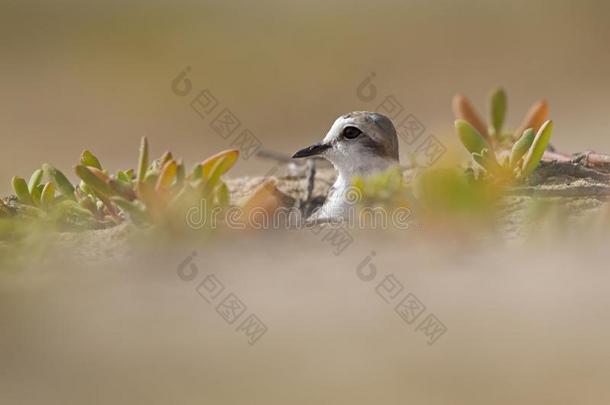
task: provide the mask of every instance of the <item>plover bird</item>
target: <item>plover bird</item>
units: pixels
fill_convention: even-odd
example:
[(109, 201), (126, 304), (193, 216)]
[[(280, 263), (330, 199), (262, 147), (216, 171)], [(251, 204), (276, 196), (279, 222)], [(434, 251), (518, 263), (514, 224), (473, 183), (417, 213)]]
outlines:
[(329, 160), (338, 172), (338, 177), (331, 189), (323, 206), (313, 214), (311, 219), (322, 220), (329, 220), (345, 218), (347, 213), (347, 208), (356, 201), (348, 195), (351, 189), (351, 181), (354, 176), (368, 176), (388, 169), (399, 164), (398, 141), (395, 127), (389, 118), (379, 113), (362, 111), (348, 113), (337, 118), (321, 142), (298, 151), (291, 157), (300, 158), (319, 156)]

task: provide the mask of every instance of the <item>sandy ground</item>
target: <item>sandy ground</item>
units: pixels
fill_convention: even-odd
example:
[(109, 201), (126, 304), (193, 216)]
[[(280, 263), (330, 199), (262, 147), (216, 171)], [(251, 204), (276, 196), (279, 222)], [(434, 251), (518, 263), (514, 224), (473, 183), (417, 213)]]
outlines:
[[(417, 235), (368, 232), (353, 233), (354, 242), (337, 256), (331, 243), (305, 230), (227, 236), (194, 246), (162, 244), (146, 249), (130, 246), (129, 256), (118, 259), (79, 259), (59, 250), (23, 270), (2, 272), (0, 311), (2, 322), (0, 361), (0, 402), (20, 404), (135, 403), (295, 404), (332, 403), (360, 404), (383, 403), (469, 404), (560, 403), (601, 404), (609, 402), (610, 351), (607, 342), (610, 337), (606, 313), (609, 304), (607, 263), (608, 250), (591, 242), (587, 248), (570, 243), (548, 247), (469, 246), (452, 237), (436, 243), (418, 241)], [(399, 317), (394, 307), (409, 293), (415, 294), (426, 309), (411, 325)], [(216, 308), (232, 292), (248, 308), (233, 325), (226, 322)], [(239, 326), (248, 314), (255, 314), (268, 328), (253, 346)], [(210, 304), (198, 294), (198, 286), (212, 273), (225, 288)], [(431, 313), (447, 328), (431, 346), (430, 337), (416, 327)], [(178, 266), (195, 251), (196, 277), (188, 282), (179, 277)], [(404, 287), (394, 300), (380, 285), (390, 274)], [(371, 263), (376, 272), (370, 281), (362, 276), (371, 274)]]

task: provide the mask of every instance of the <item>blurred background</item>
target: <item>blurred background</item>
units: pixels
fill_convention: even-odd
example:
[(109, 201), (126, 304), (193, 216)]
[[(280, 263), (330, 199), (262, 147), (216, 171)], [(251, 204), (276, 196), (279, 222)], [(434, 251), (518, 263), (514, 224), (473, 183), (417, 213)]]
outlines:
[[(610, 48), (609, 3), (601, 1), (424, 1), (311, 1), (306, 3), (278, 1), (88, 1), (2, 1), (0, 17), (2, 62), (0, 66), (0, 137), (0, 190), (7, 193), (12, 175), (28, 176), (41, 162), (49, 162), (70, 173), (84, 147), (93, 150), (111, 170), (135, 166), (139, 137), (149, 136), (155, 154), (170, 149), (191, 163), (230, 146), (230, 140), (219, 137), (209, 126), (212, 117), (203, 120), (188, 106), (196, 91), (208, 88), (218, 100), (219, 106), (229, 108), (266, 148), (289, 153), (322, 137), (336, 116), (354, 109), (374, 110), (386, 95), (392, 95), (426, 127), (427, 133), (454, 141), (450, 100), (457, 91), (468, 95), (484, 115), (490, 88), (503, 84), (509, 95), (508, 126), (516, 127), (531, 103), (540, 98), (548, 98), (556, 125), (554, 142), (558, 148), (570, 152), (591, 149), (609, 151), (610, 107), (608, 103)], [(171, 91), (171, 81), (188, 65), (194, 93), (181, 99)], [(356, 87), (373, 72), (378, 93), (377, 99), (366, 103), (356, 96)], [(234, 173), (265, 173), (271, 164), (250, 159), (239, 164)]]
[[(506, 247), (504, 241), (490, 240), (481, 246), (457, 235), (438, 234), (438, 241), (422, 240), (417, 232), (365, 232), (354, 234), (354, 244), (338, 256), (320, 234), (293, 232), (245, 234), (199, 244), (165, 243), (142, 249), (125, 241), (122, 235), (101, 232), (67, 243), (27, 253), (38, 260), (30, 268), (0, 272), (0, 404), (165, 403), (264, 404), (415, 403), (422, 404), (609, 403), (608, 249), (576, 233), (564, 245)], [(456, 1), (452, 0), (362, 1), (117, 1), (0, 1), (0, 194), (8, 194), (12, 175), (26, 177), (44, 161), (70, 174), (83, 148), (91, 149), (111, 171), (135, 166), (140, 136), (148, 136), (155, 156), (168, 148), (191, 164), (232, 145), (210, 128), (211, 116), (202, 119), (189, 105), (197, 93), (205, 88), (268, 148), (287, 155), (321, 138), (338, 115), (353, 110), (373, 110), (390, 94), (448, 147), (455, 145), (450, 100), (457, 91), (467, 95), (485, 116), (489, 90), (503, 84), (509, 96), (508, 126), (516, 127), (533, 101), (546, 97), (556, 124), (552, 143), (561, 151), (610, 150), (610, 77), (610, 3), (601, 1)], [(196, 293), (195, 287), (212, 272), (269, 327), (255, 347)], [(430, 347), (424, 335), (402, 321), (374, 289), (391, 273), (447, 326), (446, 334)], [(263, 175), (274, 163), (242, 158), (230, 175)], [(176, 275), (176, 267), (195, 251), (199, 277), (187, 284)], [(192, 92), (183, 98), (172, 92), (172, 81), (188, 66)], [(376, 280), (367, 283), (357, 279), (356, 270), (369, 255), (379, 272)], [(358, 96), (357, 87), (372, 74), (378, 97), (372, 102)], [(403, 160), (409, 151), (402, 143)]]

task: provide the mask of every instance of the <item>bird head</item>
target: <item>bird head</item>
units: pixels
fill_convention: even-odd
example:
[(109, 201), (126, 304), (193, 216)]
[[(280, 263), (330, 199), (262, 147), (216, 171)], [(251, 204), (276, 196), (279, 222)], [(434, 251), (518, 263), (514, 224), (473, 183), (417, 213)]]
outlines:
[(324, 138), (320, 142), (298, 151), (291, 157), (298, 158), (317, 156), (325, 158), (331, 162), (340, 173), (355, 174), (379, 167), (397, 164), (399, 159), (398, 148), (398, 142), (395, 128), (390, 119), (382, 114), (371, 112), (359, 111), (348, 113), (337, 118)]

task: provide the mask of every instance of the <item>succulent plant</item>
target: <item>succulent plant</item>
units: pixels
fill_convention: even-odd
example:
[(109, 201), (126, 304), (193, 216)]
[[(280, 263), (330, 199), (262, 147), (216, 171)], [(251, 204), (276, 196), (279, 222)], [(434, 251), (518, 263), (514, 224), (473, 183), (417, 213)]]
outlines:
[[(238, 150), (227, 150), (219, 153), (194, 166), (188, 176), (182, 161), (174, 158), (170, 152), (166, 152), (159, 159), (150, 161), (148, 140), (142, 137), (137, 172), (131, 169), (110, 174), (90, 150), (83, 151), (74, 170), (81, 182), (75, 187), (60, 170), (46, 163), (34, 172), (27, 183), (22, 177), (14, 177), (11, 183), (19, 204), (17, 211), (19, 217), (53, 220), (64, 228), (92, 229), (112, 226), (127, 220), (139, 224), (167, 224), (178, 218), (184, 219), (181, 210), (196, 203), (205, 198), (208, 208), (228, 206), (229, 200), (229, 190), (220, 177), (232, 168), (239, 156)], [(10, 210), (2, 203), (3, 213), (7, 216)]]
[(525, 179), (531, 175), (538, 165), (549, 143), (553, 128), (553, 122), (549, 120), (545, 121), (535, 134), (532, 128), (526, 129), (521, 136), (513, 145), (509, 156), (505, 155), (500, 163), (494, 149), (478, 131), (469, 123), (461, 118), (454, 122), (456, 131), (462, 143), (471, 154), (474, 161), (492, 177), (503, 182), (508, 182)]
[(514, 132), (506, 131), (504, 127), (507, 107), (507, 96), (503, 88), (500, 87), (491, 92), (489, 107), (489, 126), (485, 125), (467, 98), (461, 95), (456, 95), (453, 100), (453, 107), (456, 118), (455, 125), (456, 131), (462, 143), (471, 154), (474, 161), (492, 177), (503, 182), (510, 182), (527, 178), (535, 170), (548, 146), (553, 126), (552, 121), (546, 120), (548, 113), (548, 104), (543, 100), (536, 102), (527, 113), (518, 129)]
[(486, 125), (470, 102), (465, 96), (459, 94), (453, 97), (453, 110), (456, 119), (460, 119), (469, 123), (487, 142), (493, 146), (505, 146), (510, 147), (515, 140), (519, 139), (526, 129), (531, 128), (536, 132), (547, 119), (549, 112), (548, 103), (544, 100), (540, 100), (533, 104), (526, 114), (518, 128), (514, 131), (507, 131), (504, 127), (506, 119), (507, 103), (507, 96), (505, 91), (502, 87), (498, 87), (491, 92), (489, 99), (489, 125)]

